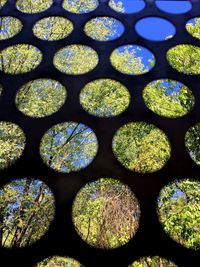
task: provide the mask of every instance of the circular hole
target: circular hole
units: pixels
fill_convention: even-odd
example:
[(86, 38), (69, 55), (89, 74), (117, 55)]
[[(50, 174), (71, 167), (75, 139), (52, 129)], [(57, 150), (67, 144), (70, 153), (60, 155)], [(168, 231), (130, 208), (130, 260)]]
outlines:
[(54, 57), (54, 64), (57, 69), (62, 72), (68, 74), (75, 75), (84, 74), (92, 70), (97, 66), (98, 62), (98, 56), (95, 50), (88, 46), (74, 44), (76, 45), (70, 45), (65, 47), (57, 52)]
[(42, 54), (40, 50), (36, 47), (31, 45), (25, 44), (18, 44), (6, 48), (0, 52), (0, 70), (5, 73), (8, 74), (21, 74), (29, 72), (33, 70), (37, 67), (38, 67), (42, 60)]
[(198, 39), (200, 39), (200, 18), (198, 17), (191, 19), (187, 22), (186, 27), (186, 29), (190, 35), (191, 34), (194, 37)]
[(195, 102), (195, 99), (192, 92), (188, 87), (181, 83), (175, 80), (167, 79), (160, 79), (152, 82), (147, 85), (143, 91), (143, 98), (146, 105), (150, 110), (161, 116), (172, 118), (182, 117), (190, 112), (194, 106)]
[(185, 136), (185, 145), (190, 156), (194, 162), (198, 165), (200, 165), (200, 149), (199, 151), (200, 143), (200, 123), (198, 123), (191, 127), (190, 127)]
[(72, 217), (75, 228), (80, 237), (91, 246), (103, 249), (113, 249), (122, 246), (130, 241), (136, 233), (139, 226), (140, 212), (139, 202), (128, 186), (115, 179), (107, 178), (101, 178), (102, 179), (89, 183), (79, 191), (75, 199), (72, 210)]
[(68, 0), (64, 0), (63, 4), (63, 8), (69, 12), (77, 14), (81, 14), (88, 13), (95, 10), (98, 7), (99, 3), (97, 0), (89, 0), (79, 1), (81, 0), (76, 1)]
[(78, 261), (74, 259), (69, 257), (54, 256), (45, 259), (37, 264), (36, 267), (59, 267), (63, 266), (76, 267), (84, 267), (83, 265), (78, 262)]
[(20, 20), (16, 18), (8, 16), (6, 17), (0, 17), (0, 26), (1, 24), (0, 31), (0, 40), (5, 40), (13, 37), (18, 34), (21, 30), (23, 26)]
[(176, 70), (182, 73), (189, 75), (196, 75), (200, 74), (200, 63), (199, 59), (200, 55), (200, 47), (195, 46), (186, 44), (182, 44), (174, 47), (168, 50), (167, 55), (167, 59), (170, 65)]
[(15, 101), (17, 108), (23, 113), (28, 116), (35, 117), (44, 117), (52, 114), (58, 111), (62, 107), (66, 100), (67, 94), (65, 87), (56, 80), (48, 79), (38, 79), (29, 82), (22, 86), (17, 93)]
[(198, 250), (200, 249), (200, 236), (199, 232), (200, 224), (200, 197), (199, 199), (200, 191), (200, 182), (189, 179), (184, 179), (182, 180), (177, 180), (165, 186), (161, 191), (158, 200), (157, 206), (157, 210), (159, 217), (160, 221), (164, 228), (164, 230), (173, 240), (187, 248)]
[(145, 6), (145, 2), (142, 0), (134, 0), (136, 1), (130, 0), (110, 0), (109, 2), (109, 6), (114, 10), (117, 12), (129, 14), (130, 13), (135, 13), (141, 11)]
[(63, 39), (70, 35), (73, 30), (73, 26), (72, 22), (65, 18), (57, 16), (54, 17), (48, 17), (40, 20), (34, 25), (33, 30), (34, 35), (40, 39), (50, 41), (54, 41)]
[(171, 38), (175, 35), (176, 31), (176, 30), (173, 24), (165, 19), (157, 17), (148, 17), (142, 19), (137, 22), (135, 27), (138, 34), (142, 36), (143, 38), (154, 41), (163, 41)]
[(2, 246), (9, 248), (17, 248), (29, 246), (40, 239), (47, 231), (54, 217), (54, 211), (55, 213), (54, 204), (54, 198), (52, 193), (48, 187), (44, 183), (37, 179), (23, 178), (25, 179), (18, 179), (11, 182), (0, 188), (1, 221), (2, 241)]
[(167, 136), (158, 128), (152, 124), (147, 123), (143, 122), (133, 122), (126, 124), (119, 129), (114, 136), (112, 145), (114, 154), (119, 162), (126, 168), (132, 171), (140, 173), (151, 173), (159, 170), (166, 164), (170, 157), (171, 148)]
[(187, 12), (191, 10), (192, 8), (192, 3), (191, 5), (190, 1), (180, 1), (182, 0), (176, 1), (162, 0), (158, 0), (154, 2), (156, 3), (156, 4), (159, 9), (165, 12), (175, 14), (182, 14)]
[(13, 123), (9, 122), (0, 122), (0, 148), (1, 146), (0, 153), (0, 169), (4, 169), (15, 163), (16, 160), (22, 155), (23, 151), (24, 151), (26, 138), (24, 133), (21, 128), (17, 125)]
[(93, 19), (92, 19), (85, 24), (84, 30), (86, 34), (86, 35), (95, 40), (100, 41), (109, 41), (114, 40), (118, 38), (122, 35), (124, 31), (124, 27), (122, 23), (118, 20), (115, 19), (111, 17), (97, 17)]
[(134, 262), (128, 267), (178, 267), (173, 262), (161, 257), (157, 256), (150, 256), (148, 257), (143, 257), (138, 260)]
[(80, 94), (80, 103), (86, 111), (93, 115), (100, 117), (111, 117), (116, 116), (120, 114), (128, 108), (130, 101), (130, 96), (129, 92), (125, 86), (118, 82), (114, 80), (108, 79), (100, 79), (91, 82), (86, 85), (82, 90)]
[(0, 8), (1, 8), (6, 4), (7, 0), (0, 0)]
[(122, 73), (132, 75), (139, 75), (144, 74), (148, 72), (154, 67), (155, 63), (155, 58), (153, 54), (147, 49), (141, 46), (135, 45), (124, 45), (126, 46), (121, 46), (114, 50), (111, 55), (110, 58), (111, 63), (115, 69)]
[(51, 0), (21, 0), (17, 0), (16, 5), (17, 9), (22, 12), (25, 13), (31, 14), (38, 13), (42, 12), (48, 9), (53, 3), (53, 1)]
[(64, 173), (69, 173), (73, 171), (77, 171), (86, 167), (91, 163), (96, 155), (98, 148), (98, 144), (96, 136), (92, 130), (87, 126), (83, 124), (74, 122), (68, 122), (64, 123), (58, 124), (48, 130), (43, 137), (41, 141), (40, 149), (40, 153), (43, 160), (45, 164), (56, 171)]

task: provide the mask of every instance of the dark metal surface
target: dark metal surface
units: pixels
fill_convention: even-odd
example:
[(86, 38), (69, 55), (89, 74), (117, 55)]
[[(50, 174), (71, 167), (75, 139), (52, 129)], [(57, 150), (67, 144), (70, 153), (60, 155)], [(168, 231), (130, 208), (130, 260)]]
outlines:
[[(190, 36), (185, 29), (185, 23), (191, 18), (200, 15), (200, 0), (193, 1), (193, 8), (190, 12), (180, 15), (167, 14), (159, 10), (152, 1), (146, 1), (146, 8), (138, 13), (129, 15), (117, 13), (109, 8), (106, 1), (100, 1), (99, 7), (93, 12), (83, 15), (77, 15), (69, 13), (61, 7), (61, 0), (56, 0), (50, 9), (39, 14), (24, 14), (15, 9), (15, 0), (8, 0), (7, 4), (0, 10), (0, 15), (11, 15), (20, 19), (24, 25), (23, 31), (14, 38), (0, 42), (0, 49), (19, 43), (29, 43), (38, 47), (43, 52), (43, 61), (37, 69), (29, 73), (21, 75), (10, 75), (0, 72), (0, 82), (4, 89), (0, 102), (0, 121), (10, 121), (19, 124), (26, 134), (27, 141), (25, 150), (21, 158), (13, 165), (7, 169), (0, 172), (0, 186), (15, 178), (30, 176), (40, 178), (53, 190), (56, 200), (56, 215), (53, 223), (44, 238), (28, 248), (10, 250), (0, 247), (0, 266), (31, 266), (49, 255), (61, 255), (73, 257), (78, 260), (87, 267), (126, 267), (141, 256), (158, 255), (173, 260), (179, 267), (199, 267), (200, 257), (199, 252), (190, 250), (179, 245), (166, 235), (158, 221), (156, 210), (156, 199), (161, 188), (169, 182), (177, 178), (184, 178), (189, 177), (200, 180), (200, 169), (190, 158), (184, 146), (184, 136), (189, 127), (200, 120), (200, 75), (193, 76), (181, 74), (173, 70), (169, 65), (165, 56), (167, 50), (176, 44), (185, 43), (200, 45), (200, 41)], [(76, 234), (71, 219), (71, 210), (73, 199), (78, 190), (89, 181), (96, 179), (101, 177), (110, 177), (117, 178), (130, 186), (140, 202), (142, 215), (139, 230), (136, 235), (126, 246), (113, 250), (102, 250), (93, 248), (88, 245)], [(117, 129), (124, 124), (132, 121), (143, 121), (153, 123), (165, 132), (170, 139), (172, 150), (170, 160), (162, 170), (152, 174), (139, 174), (126, 170), (115, 158), (112, 151), (112, 138)], [(96, 159), (87, 168), (75, 173), (65, 174), (56, 173), (44, 165), (39, 154), (39, 147), (40, 141), (47, 129), (56, 124), (65, 121), (81, 122), (92, 128), (98, 137), (99, 149)], [(192, 90), (196, 100), (195, 108), (186, 117), (175, 119), (169, 119), (157, 116), (146, 107), (142, 98), (142, 91), (145, 85), (156, 78), (170, 78), (178, 80), (186, 84)], [(18, 111), (14, 102), (16, 93), (20, 86), (26, 82), (41, 77), (56, 79), (66, 86), (68, 93), (68, 98), (64, 106), (56, 113), (49, 117), (37, 119), (27, 117)], [(106, 77), (118, 80), (128, 88), (132, 97), (131, 103), (127, 111), (115, 118), (103, 119), (91, 116), (84, 111), (79, 103), (79, 94), (82, 87), (90, 81), (102, 77)], [(122, 74), (113, 69), (109, 61), (109, 57), (113, 49), (124, 44), (138, 44), (150, 49), (156, 57), (156, 67), (146, 75), (132, 76)], [(94, 70), (84, 75), (72, 76), (60, 73), (53, 65), (53, 56), (57, 50), (69, 44), (78, 44), (76, 43), (89, 45), (97, 51), (99, 56), (99, 64)], [(102, 43), (91, 39), (84, 34), (83, 27), (86, 21), (100, 15), (112, 16), (122, 21), (125, 26), (125, 31), (121, 38), (114, 41)], [(32, 32), (32, 26), (39, 19), (52, 15), (59, 15), (70, 19), (73, 23), (75, 28), (72, 34), (65, 39), (54, 42), (43, 41), (36, 38)], [(137, 20), (148, 16), (159, 16), (167, 19), (175, 25), (177, 31), (175, 37), (164, 42), (155, 42), (145, 40), (136, 33), (134, 26)]]

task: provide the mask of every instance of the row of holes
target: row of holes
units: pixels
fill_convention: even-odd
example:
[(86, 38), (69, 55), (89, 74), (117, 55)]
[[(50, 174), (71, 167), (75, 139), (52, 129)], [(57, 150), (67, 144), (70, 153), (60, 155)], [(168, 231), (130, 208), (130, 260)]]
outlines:
[[(164, 132), (159, 129), (155, 125), (144, 122), (131, 122), (124, 125), (118, 130), (114, 136), (112, 144), (114, 154), (118, 161), (128, 170), (140, 173), (151, 173), (160, 170), (170, 158), (171, 150), (170, 142)], [(98, 150), (98, 142), (95, 134), (88, 126), (81, 123), (71, 122), (65, 122), (54, 126), (45, 133), (40, 144), (40, 154), (45, 164), (53, 170), (63, 173), (68, 173), (80, 170), (88, 166), (94, 159)], [(0, 122), (0, 142), (1, 146), (0, 165), (0, 169), (5, 169), (14, 163), (22, 154), (24, 150), (26, 138), (24, 133), (20, 127), (10, 122)], [(185, 144), (188, 152), (193, 161), (200, 166), (200, 156), (199, 148), (200, 142), (199, 138), (200, 128), (200, 123), (198, 123), (188, 129), (185, 138)]]
[[(128, 186), (118, 180), (111, 178), (101, 178), (85, 185), (75, 196), (72, 207), (72, 221), (76, 231), (83, 241), (91, 246), (102, 249), (114, 249), (122, 246), (130, 242), (136, 234), (139, 228), (141, 213), (140, 206), (137, 198)], [(16, 248), (27, 247), (40, 240), (48, 230), (55, 216), (55, 201), (53, 193), (45, 183), (37, 179), (24, 178), (14, 180), (0, 188), (0, 202), (3, 212), (3, 234), (1, 246), (8, 248)], [(195, 250), (200, 250), (198, 225), (198, 220), (200, 213), (199, 203), (200, 183), (196, 180), (188, 179), (175, 180), (162, 188), (157, 199), (157, 214), (160, 222), (163, 226), (164, 230), (174, 241), (187, 248)], [(26, 233), (22, 232), (21, 236), (13, 234), (16, 230), (20, 231), (26, 226)], [(28, 221), (31, 215), (33, 220)], [(173, 224), (173, 229), (168, 226)]]
[[(65, 38), (71, 34), (73, 30), (73, 25), (71, 21), (62, 17), (57, 16), (51, 17), (44, 18), (38, 21), (33, 28), (34, 35), (40, 39), (48, 41), (53, 41), (60, 40)], [(98, 41), (109, 41), (114, 40), (118, 38), (123, 34), (124, 30), (124, 26), (120, 21), (115, 19), (111, 17), (97, 17), (87, 22), (84, 28), (85, 33), (91, 38)], [(155, 41), (162, 41), (167, 40), (171, 38), (175, 35), (175, 28), (172, 23), (163, 18), (155, 17), (147, 17), (140, 20), (136, 23), (136, 32), (144, 38)], [(20, 32), (23, 26), (20, 20), (16, 18), (12, 17), (0, 17), (1, 26), (0, 33), (0, 40), (6, 40), (13, 37)], [(189, 20), (186, 25), (187, 31), (194, 37), (200, 39), (200, 34), (194, 29), (198, 27), (200, 19), (196, 18)], [(103, 30), (105, 33), (104, 35), (100, 34)]]
[[(88, 46), (76, 44), (72, 44), (65, 47), (56, 52), (53, 61), (55, 66), (60, 72), (71, 75), (78, 75), (88, 73), (97, 67), (99, 60), (97, 52), (92, 48)], [(110, 60), (113, 67), (118, 71), (124, 74), (133, 75), (140, 75), (148, 72), (153, 69), (156, 63), (154, 55), (146, 48), (141, 46), (129, 44), (129, 45), (120, 46), (111, 53)], [(33, 70), (39, 66), (42, 60), (42, 53), (37, 47), (26, 44), (19, 44), (5, 48), (0, 53), (0, 70), (7, 74), (21, 74), (29, 72)], [(169, 49), (166, 55), (166, 57), (169, 63), (175, 70), (188, 75), (196, 75), (200, 74), (200, 63), (198, 59), (200, 55), (200, 47), (187, 44), (181, 44)], [(91, 60), (87, 61), (89, 57)]]
[[(142, 11), (145, 7), (145, 1), (141, 0), (135, 0), (137, 1), (129, 0), (110, 0), (108, 4), (110, 8), (111, 8), (117, 12), (128, 14), (126, 13), (134, 13)], [(17, 0), (16, 5), (18, 10), (24, 13), (32, 14), (42, 12), (46, 10), (52, 6), (53, 2), (52, 0), (28, 0), (30, 1), (24, 0)], [(182, 1), (170, 1), (156, 0), (155, 3), (158, 8), (163, 11), (168, 13), (177, 14), (182, 14), (188, 12), (192, 9), (192, 4), (188, 0)], [(78, 7), (74, 5), (72, 0), (63, 0), (63, 8), (69, 12), (77, 14), (83, 14), (88, 13), (93, 11), (97, 8), (99, 4), (99, 0), (86, 0)], [(0, 4), (0, 8), (6, 4), (7, 0), (1, 0)]]
[[(160, 116), (171, 118), (177, 118), (189, 114), (194, 107), (195, 103), (195, 99), (191, 90), (183, 84), (175, 80), (167, 79), (160, 79), (153, 81), (146, 86), (143, 91), (143, 98), (146, 105), (150, 110)], [(124, 112), (130, 106), (131, 98), (130, 94), (127, 88), (119, 82), (111, 79), (97, 79), (85, 85), (81, 91), (79, 101), (85, 111), (94, 116), (105, 118), (117, 116)], [(40, 118), (51, 115), (59, 111), (61, 107), (65, 104), (67, 97), (67, 91), (65, 87), (56, 80), (46, 79), (38, 79), (29, 82), (22, 86), (17, 93), (15, 99), (16, 107), (25, 115), (32, 117)], [(4, 90), (0, 85), (0, 96)]]

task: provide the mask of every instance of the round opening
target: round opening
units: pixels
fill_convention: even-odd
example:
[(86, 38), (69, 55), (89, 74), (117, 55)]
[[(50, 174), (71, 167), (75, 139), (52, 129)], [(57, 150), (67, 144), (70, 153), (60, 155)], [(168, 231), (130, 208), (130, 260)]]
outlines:
[(50, 41), (55, 41), (60, 40), (65, 38), (71, 34), (73, 30), (73, 26), (72, 22), (65, 18), (57, 16), (53, 16), (55, 17), (50, 17), (44, 18), (40, 20), (34, 25), (33, 30), (34, 35), (38, 38), (43, 40)]
[(118, 20), (111, 17), (97, 17), (93, 19), (92, 19), (85, 24), (84, 30), (86, 34), (86, 35), (95, 40), (100, 41), (109, 41), (114, 40), (118, 38), (122, 35), (124, 31), (124, 27), (122, 23)]
[(139, 75), (144, 74), (148, 72), (154, 67), (155, 63), (155, 58), (153, 54), (147, 49), (141, 46), (135, 45), (124, 45), (126, 46), (121, 46), (114, 50), (111, 55), (110, 58), (111, 63), (115, 69), (122, 73), (130, 75)]
[(16, 74), (14, 75), (23, 74), (29, 72), (33, 70), (37, 67), (38, 67), (42, 60), (42, 54), (40, 50), (36, 47), (31, 45), (25, 44), (18, 44), (16, 45), (10, 46), (1, 51), (0, 52), (0, 70), (5, 73), (8, 74)]
[(160, 170), (166, 164), (170, 157), (171, 147), (168, 139), (164, 132), (152, 124), (147, 123), (143, 122), (133, 122), (126, 124), (119, 129), (114, 136), (112, 145), (114, 154), (118, 161), (126, 168), (132, 171), (140, 173), (151, 173)]
[(109, 3), (110, 8), (111, 8), (117, 12), (122, 13), (129, 14), (138, 12), (144, 9), (145, 5), (145, 1), (141, 0), (110, 0)]
[(57, 52), (54, 57), (54, 64), (57, 69), (62, 72), (67, 74), (76, 75), (84, 74), (92, 70), (97, 66), (98, 62), (98, 56), (95, 50), (88, 46), (74, 44), (76, 45), (70, 45), (65, 47)]
[(129, 267), (178, 267), (173, 262), (164, 258), (157, 256), (151, 256), (147, 257), (143, 257), (138, 260), (137, 260), (130, 265)]
[(54, 217), (54, 198), (52, 193), (48, 187), (44, 183), (37, 179), (23, 178), (25, 179), (18, 179), (11, 182), (0, 188), (0, 195), (1, 217), (1, 223), (0, 227), (2, 236), (1, 237), (1, 246), (9, 248), (17, 248), (29, 246), (40, 239), (47, 231)]
[(198, 17), (194, 18), (193, 18), (188, 21), (186, 25), (186, 29), (190, 35), (191, 34), (194, 37), (198, 39), (200, 39), (200, 18)]
[(199, 231), (200, 225), (200, 197), (199, 199), (200, 191), (200, 182), (189, 179), (183, 179), (181, 180), (177, 180), (165, 186), (160, 192), (157, 204), (157, 210), (161, 224), (163, 225), (164, 230), (173, 240), (187, 248), (198, 250), (200, 249), (200, 235)]
[(69, 257), (54, 256), (45, 259), (37, 264), (35, 267), (60, 267), (64, 266), (69, 267), (84, 267), (83, 265), (78, 262), (78, 261), (74, 259)]
[(58, 111), (62, 107), (66, 100), (67, 94), (65, 87), (57, 81), (49, 79), (38, 79), (29, 82), (22, 86), (17, 93), (15, 101), (17, 108), (23, 113), (28, 116), (41, 118), (52, 114)]
[(19, 19), (12, 17), (9, 16), (5, 17), (0, 17), (0, 26), (1, 24), (0, 31), (0, 40), (6, 40), (13, 37), (19, 33), (22, 29), (23, 26), (21, 21)]
[(4, 169), (15, 163), (16, 160), (19, 159), (23, 152), (25, 147), (26, 138), (24, 133), (21, 128), (17, 125), (13, 123), (9, 122), (0, 122), (0, 148), (1, 146), (0, 153), (0, 169)]
[(189, 75), (196, 75), (200, 74), (200, 63), (199, 59), (200, 55), (200, 47), (199, 47), (192, 45), (182, 44), (174, 47), (168, 50), (167, 55), (167, 59), (170, 65), (176, 70), (182, 73)]
[(89, 183), (78, 192), (73, 205), (72, 217), (75, 228), (79, 236), (87, 243), (92, 246), (103, 249), (113, 249), (122, 246), (130, 241), (136, 233), (139, 226), (140, 212), (140, 208), (137, 199), (128, 186), (115, 179), (107, 178), (101, 178), (99, 180)]
[(125, 86), (118, 82), (114, 80), (108, 79), (100, 79), (91, 82), (86, 85), (82, 90), (80, 94), (80, 102), (84, 109), (91, 114), (95, 116), (102, 117), (111, 117), (116, 116), (120, 114), (126, 110), (129, 105), (130, 101), (130, 96), (129, 92)]
[(85, 1), (80, 0), (76, 1), (70, 0), (64, 0), (63, 3), (63, 8), (69, 12), (77, 14), (83, 14), (88, 13), (93, 11), (97, 8), (99, 4), (98, 0), (83, 0)]
[(192, 8), (192, 3), (191, 5), (190, 1), (184, 0), (171, 1), (167, 0), (156, 0), (155, 2), (157, 7), (161, 10), (168, 13), (175, 14), (183, 14), (190, 11)]
[(146, 105), (150, 110), (161, 116), (171, 118), (176, 118), (181, 117), (189, 113), (193, 108), (195, 103), (195, 99), (192, 92), (188, 87), (181, 83), (175, 80), (167, 79), (160, 79), (154, 81), (150, 83), (144, 88), (143, 93), (143, 98)]
[(50, 8), (53, 3), (53, 0), (21, 0), (17, 0), (16, 2), (16, 6), (18, 10), (24, 13), (32, 14), (37, 13), (43, 12), (44, 11)]
[(43, 137), (41, 141), (40, 148), (40, 153), (43, 160), (45, 164), (56, 171), (64, 173), (69, 173), (73, 171), (77, 171), (86, 167), (93, 161), (96, 155), (98, 148), (98, 144), (96, 136), (92, 130), (87, 126), (81, 123), (71, 122), (64, 123), (58, 124), (48, 130)]

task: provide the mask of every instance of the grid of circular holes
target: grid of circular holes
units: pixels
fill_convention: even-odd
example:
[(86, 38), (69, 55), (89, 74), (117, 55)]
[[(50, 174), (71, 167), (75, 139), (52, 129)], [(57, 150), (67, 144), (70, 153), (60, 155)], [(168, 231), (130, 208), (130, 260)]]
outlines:
[(118, 38), (122, 35), (124, 31), (124, 27), (122, 23), (114, 18), (110, 17), (97, 17), (88, 21), (85, 25), (84, 30), (86, 34), (86, 35), (95, 40), (100, 41), (109, 41), (114, 40)]
[(155, 58), (153, 54), (147, 49), (141, 46), (135, 45), (130, 45), (132, 44), (129, 45), (121, 46), (114, 50), (111, 55), (110, 58), (111, 63), (114, 68), (118, 71), (124, 74), (133, 75), (139, 75), (144, 74), (148, 72), (154, 67), (155, 63)]
[(41, 118), (52, 114), (58, 111), (64, 104), (66, 100), (67, 96), (67, 92), (64, 86), (55, 80), (49, 79), (38, 79), (29, 82), (22, 86), (17, 93), (15, 101), (17, 108), (23, 113), (28, 116)]
[(188, 12), (192, 9), (192, 5), (190, 1), (186, 0), (175, 0), (177, 1), (169, 0), (156, 0), (155, 3), (158, 8), (163, 11), (168, 13), (177, 14), (182, 14)]
[(21, 0), (17, 0), (16, 3), (16, 8), (20, 11), (24, 13), (30, 14), (39, 13), (44, 11), (50, 8), (53, 3), (53, 0)]
[(17, 125), (13, 123), (9, 122), (0, 122), (0, 148), (1, 146), (0, 153), (0, 170), (7, 168), (11, 165), (15, 163), (15, 162), (22, 154), (25, 147), (25, 143), (26, 139), (25, 135), (21, 128)]
[(167, 59), (170, 65), (176, 70), (182, 73), (189, 75), (196, 75), (200, 74), (200, 63), (199, 59), (200, 55), (200, 47), (188, 44), (180, 44), (168, 50), (167, 55)]
[(117, 12), (122, 13), (129, 14), (138, 12), (144, 9), (145, 5), (145, 1), (141, 0), (110, 0), (109, 3), (110, 8), (111, 8)]
[(87, 84), (82, 90), (80, 94), (80, 103), (87, 112), (95, 116), (100, 117), (111, 117), (116, 116), (120, 114), (126, 110), (129, 105), (130, 101), (130, 96), (129, 92), (125, 86), (118, 82), (114, 80), (110, 79), (98, 79)]
[(192, 92), (188, 87), (181, 83), (175, 80), (169, 79), (159, 79), (153, 81), (146, 86), (143, 91), (143, 98), (146, 105), (150, 110), (161, 116), (171, 118), (176, 118), (181, 117), (187, 114), (191, 111), (195, 104), (195, 100), (194, 96)]
[(28, 44), (18, 44), (16, 45), (10, 46), (1, 51), (0, 52), (0, 70), (5, 73), (8, 74), (14, 74), (16, 75), (26, 73), (31, 71), (38, 67), (42, 60), (42, 54), (40, 50), (36, 47)]
[(194, 37), (198, 39), (200, 39), (200, 17), (196, 17), (191, 19), (186, 23), (186, 29), (190, 35), (191, 34)]
[(186, 133), (185, 138), (185, 145), (188, 152), (192, 160), (198, 165), (200, 165), (200, 149), (199, 151), (200, 143), (200, 137), (199, 139), (200, 133), (200, 123), (196, 123), (196, 124), (190, 127)]
[(114, 154), (118, 161), (126, 168), (132, 171), (140, 173), (150, 173), (155, 172), (163, 168), (169, 159), (171, 150), (170, 144), (166, 135), (158, 128), (152, 124), (147, 123), (143, 122), (132, 122), (122, 126), (116, 133), (113, 139), (112, 145)]
[(35, 267), (57, 267), (61, 266), (78, 267), (84, 267), (83, 265), (76, 260), (72, 258), (68, 257), (54, 256), (45, 259), (37, 264)]
[(77, 14), (83, 14), (88, 13), (93, 11), (97, 8), (99, 4), (98, 0), (85, 0), (78, 4), (79, 5), (74, 4), (74, 2), (70, 0), (64, 0), (63, 3), (63, 8), (69, 12)]
[[(87, 13), (86, 11), (85, 13)], [(124, 12), (124, 11), (123, 10), (123, 12)], [(83, 13), (84, 13), (84, 12), (83, 11)], [(173, 266), (174, 266), (174, 265), (173, 264)]]
[(71, 34), (73, 30), (73, 26), (72, 22), (65, 18), (57, 16), (53, 16), (51, 17), (44, 18), (36, 22), (33, 28), (33, 32), (36, 37), (43, 40), (50, 41), (55, 41), (60, 40), (65, 38)]
[(181, 180), (176, 180), (170, 183), (163, 188), (160, 193), (157, 203), (157, 210), (160, 221), (166, 233), (175, 241), (185, 247), (195, 250), (200, 250), (199, 234), (200, 220), (200, 201), (199, 197), (200, 193), (200, 182), (190, 179), (183, 179)]
[(137, 260), (130, 265), (129, 267), (156, 267), (160, 266), (165, 267), (177, 267), (177, 265), (171, 261), (168, 260), (164, 258), (157, 256), (150, 256), (148, 257), (143, 257), (138, 260)]
[(115, 179), (109, 178), (101, 178), (99, 180), (86, 184), (78, 193), (74, 201), (72, 211), (72, 218), (76, 231), (81, 238), (90, 245), (102, 249), (113, 249), (124, 245), (130, 241), (136, 233), (139, 226), (140, 210), (138, 200), (128, 186)]
[(164, 41), (170, 39), (174, 36), (176, 32), (175, 28), (173, 24), (167, 20), (163, 18), (155, 17), (147, 17), (142, 19), (141, 19), (136, 23), (135, 27), (138, 34), (144, 38), (149, 40), (156, 41)]
[(77, 75), (84, 74), (92, 70), (97, 66), (98, 62), (98, 55), (95, 50), (88, 46), (83, 45), (73, 44), (74, 45), (69, 45), (63, 48), (56, 53), (54, 57), (54, 66), (60, 71), (66, 74)]
[(0, 41), (9, 39), (13, 37), (19, 33), (22, 29), (23, 26), (21, 21), (18, 19), (13, 17), (7, 16), (3, 16), (5, 17), (0, 17), (0, 26), (1, 24), (0, 31)]
[[(0, 204), (3, 209), (3, 221), (1, 226), (3, 230), (2, 242), (2, 246), (9, 248), (17, 248), (26, 247), (31, 245), (40, 239), (47, 231), (54, 217), (55, 210), (55, 206), (54, 199), (53, 195), (49, 188), (41, 181), (37, 179), (24, 178), (22, 179), (17, 179), (3, 186), (0, 190)], [(13, 236), (14, 231), (18, 234)]]
[(88, 166), (92, 162), (96, 155), (98, 148), (98, 144), (96, 136), (92, 130), (87, 126), (81, 123), (71, 122), (64, 123), (58, 124), (48, 130), (43, 137), (41, 141), (40, 148), (40, 154), (45, 164), (56, 171), (64, 173), (68, 173), (82, 169)]

